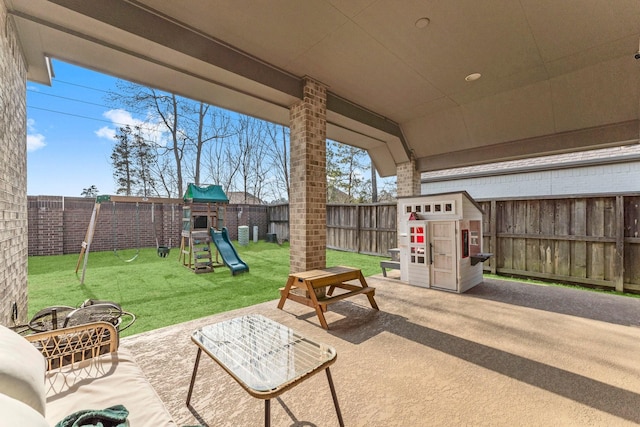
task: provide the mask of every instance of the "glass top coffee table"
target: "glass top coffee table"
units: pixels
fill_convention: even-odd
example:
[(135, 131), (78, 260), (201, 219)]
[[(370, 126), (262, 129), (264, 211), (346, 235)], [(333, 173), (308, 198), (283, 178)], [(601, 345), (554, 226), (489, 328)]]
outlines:
[(248, 315), (205, 326), (193, 332), (191, 339), (197, 345), (198, 349), (186, 402), (189, 406), (200, 358), (203, 351), (215, 361), (253, 397), (265, 400), (265, 426), (270, 426), (270, 400), (322, 370), (326, 373), (340, 426), (344, 426), (329, 366), (335, 362), (337, 355), (332, 347), (310, 340), (287, 327), (261, 315)]

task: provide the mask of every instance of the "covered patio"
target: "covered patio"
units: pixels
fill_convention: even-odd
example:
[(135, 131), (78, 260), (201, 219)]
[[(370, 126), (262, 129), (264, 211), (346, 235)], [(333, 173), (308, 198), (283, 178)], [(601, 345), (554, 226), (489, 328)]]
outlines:
[[(380, 311), (371, 310), (364, 295), (332, 305), (326, 316), (331, 330), (322, 329), (312, 308), (289, 302), (279, 311), (276, 300), (122, 339), (121, 346), (131, 350), (148, 378), (179, 425), (238, 426), (261, 425), (264, 403), (251, 397), (206, 355), (201, 360), (190, 408), (184, 406), (197, 348), (189, 339), (191, 332), (200, 326), (246, 314), (262, 314), (337, 350), (338, 359), (331, 369), (346, 426), (515, 425), (637, 425), (640, 421), (640, 375), (637, 368), (637, 356), (640, 352), (640, 300), (566, 288), (489, 280), (462, 295), (411, 286), (377, 274), (366, 279), (375, 288)], [(270, 404), (273, 426), (338, 426), (325, 375), (319, 374), (284, 393)]]

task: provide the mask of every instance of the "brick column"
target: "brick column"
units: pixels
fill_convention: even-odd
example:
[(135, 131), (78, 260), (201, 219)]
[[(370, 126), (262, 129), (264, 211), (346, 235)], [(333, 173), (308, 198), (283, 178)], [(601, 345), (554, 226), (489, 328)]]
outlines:
[[(415, 160), (412, 155), (411, 161), (397, 165), (397, 197), (407, 197), (419, 195), (421, 194), (420, 181), (420, 173), (416, 171)], [(400, 240), (401, 231), (400, 230), (400, 221), (397, 219), (397, 247), (403, 246)]]
[(412, 157), (411, 161), (397, 165), (397, 193), (398, 197), (404, 197), (420, 195), (421, 193), (420, 173), (416, 170), (415, 161)]
[(24, 323), (27, 319), (27, 256), (28, 235), (26, 151), (26, 68), (15, 28), (8, 19), (5, 1), (0, 1), (0, 161), (0, 324), (9, 326), (13, 324), (12, 314), (15, 306), (18, 315), (17, 322)]
[(290, 205), (290, 272), (299, 272), (326, 267), (326, 87), (313, 80), (307, 78), (304, 84), (303, 99), (295, 104), (290, 109), (291, 184)]

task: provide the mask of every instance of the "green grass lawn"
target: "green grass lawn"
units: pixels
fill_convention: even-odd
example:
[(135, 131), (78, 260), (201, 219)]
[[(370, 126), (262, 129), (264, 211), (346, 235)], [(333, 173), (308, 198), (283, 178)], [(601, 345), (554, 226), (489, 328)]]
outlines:
[[(179, 263), (179, 248), (174, 248), (166, 258), (157, 257), (155, 248), (141, 249), (139, 255), (133, 262), (123, 262), (133, 257), (135, 251), (119, 251), (116, 257), (113, 252), (90, 252), (84, 283), (80, 284), (80, 272), (76, 277), (75, 270), (79, 255), (29, 257), (28, 275), (29, 319), (40, 309), (55, 305), (77, 306), (87, 299), (111, 300), (119, 303), (125, 311), (133, 312), (137, 318), (133, 326), (123, 331), (122, 337), (198, 318), (279, 298), (278, 289), (285, 285), (289, 272), (289, 246), (263, 242), (252, 243), (243, 247), (235, 243), (235, 247), (243, 261), (249, 265), (250, 272), (232, 276), (227, 268), (221, 267), (210, 273), (196, 274)], [(379, 261), (386, 258), (331, 250), (327, 250), (327, 265), (345, 265), (362, 269), (364, 276), (380, 273)]]

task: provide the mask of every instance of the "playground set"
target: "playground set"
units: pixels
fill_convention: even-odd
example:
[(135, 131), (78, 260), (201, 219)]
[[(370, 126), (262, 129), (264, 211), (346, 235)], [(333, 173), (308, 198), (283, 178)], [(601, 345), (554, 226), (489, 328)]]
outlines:
[[(228, 232), (224, 224), (224, 204), (228, 203), (228, 199), (220, 186), (212, 185), (203, 188), (190, 183), (183, 198), (181, 240), (179, 262), (196, 273), (212, 272), (216, 267), (228, 267), (233, 275), (250, 270), (248, 265), (241, 260), (229, 239)], [(171, 203), (171, 223), (168, 241), (161, 244), (157, 236), (155, 204), (167, 204), (167, 199), (158, 198), (102, 195), (97, 197), (95, 203), (76, 266), (76, 275), (82, 265), (80, 283), (84, 284), (85, 276), (91, 244), (95, 233), (102, 204), (111, 202), (113, 211), (112, 219), (114, 254), (125, 262), (131, 262), (138, 258), (140, 250), (141, 223), (140, 214), (140, 206), (150, 204), (151, 223), (158, 256), (166, 259), (172, 247), (173, 229), (178, 203)], [(117, 236), (120, 231), (117, 222), (116, 203), (135, 203), (136, 251), (132, 258), (123, 259), (118, 252)], [(211, 241), (215, 246), (215, 255), (212, 254)]]
[[(241, 260), (237, 252), (229, 239), (228, 231), (224, 224), (224, 204), (228, 203), (228, 199), (221, 187), (216, 185), (200, 187), (190, 183), (184, 196), (183, 217), (183, 225), (181, 237), (180, 260), (184, 266), (191, 269), (196, 273), (205, 273), (213, 271), (217, 267), (227, 266), (233, 275), (249, 271), (248, 265)], [(215, 244), (215, 258), (212, 253), (211, 242)]]

